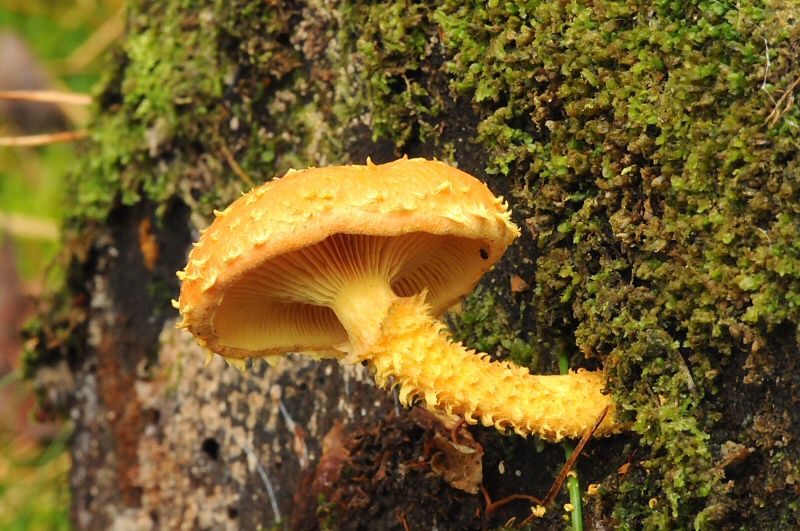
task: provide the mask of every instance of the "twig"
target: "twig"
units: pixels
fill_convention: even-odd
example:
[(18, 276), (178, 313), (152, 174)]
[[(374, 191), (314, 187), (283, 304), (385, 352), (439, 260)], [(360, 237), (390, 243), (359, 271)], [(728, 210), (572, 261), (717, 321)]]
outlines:
[(9, 147), (30, 147), (39, 146), (62, 142), (74, 141), (82, 138), (88, 135), (89, 131), (85, 129), (80, 130), (52, 133), (22, 136), (12, 137), (0, 137), (0, 147), (4, 146)]
[[(773, 109), (767, 117), (766, 121), (769, 129), (773, 128), (777, 123), (781, 116), (786, 113), (789, 109), (793, 100), (793, 92), (800, 82), (800, 77), (798, 77), (783, 94), (779, 100), (776, 103)], [(792, 98), (787, 103), (785, 108), (781, 111), (780, 108), (787, 98)]]
[(580, 441), (577, 445), (562, 469), (559, 475), (545, 499), (544, 507), (548, 507), (553, 502), (569, 472), (578, 458), (583, 449), (603, 421), (608, 411), (608, 406), (606, 406), (601, 413), (593, 426), (584, 433)]
[(119, 9), (116, 13), (96, 30), (76, 49), (60, 64), (61, 68), (59, 69), (61, 73), (78, 73), (82, 72), (95, 60), (116, 41), (117, 41), (124, 32), (125, 28), (125, 15), (126, 11), (124, 7)]
[(41, 90), (42, 91), (0, 91), (0, 99), (37, 102), (56, 103), (75, 105), (91, 105), (92, 101), (91, 95), (70, 92)]
[(480, 489), (485, 499), (485, 501), (487, 505), (487, 507), (491, 505), (492, 501), (490, 496), (487, 490), (483, 484), (480, 484)]
[(398, 522), (399, 521), (403, 526), (405, 531), (410, 531), (410, 529), (406, 519), (404, 513), (401, 513), (397, 515)]
[(20, 237), (53, 241), (58, 239), (59, 235), (59, 229), (57, 224), (53, 221), (49, 219), (30, 216), (15, 213), (11, 214), (0, 211), (0, 232), (6, 232), (16, 237)]
[[(541, 505), (548, 508), (553, 502), (574, 464), (585, 446), (601, 424), (608, 412), (608, 406), (606, 406), (597, 419), (592, 427), (586, 431), (563, 467), (559, 475)], [(519, 527), (529, 524), (536, 515), (531, 515), (524, 520)]]
[[(524, 500), (531, 501), (538, 505), (542, 505), (543, 504), (542, 500), (530, 495), (520, 494), (514, 494), (502, 499), (495, 502), (488, 503), (486, 508), (485, 513), (487, 517), (495, 510), (500, 507), (512, 501), (519, 500)], [(488, 493), (485, 493), (484, 496), (488, 498)]]
[(451, 439), (453, 443), (458, 443), (458, 432), (460, 428), (466, 424), (466, 419), (462, 418), (456, 422), (451, 431)]
[(248, 186), (252, 188), (254, 187), (254, 183), (250, 177), (241, 167), (236, 161), (233, 156), (233, 155), (226, 145), (222, 144), (220, 147), (229, 164), (233, 170)]

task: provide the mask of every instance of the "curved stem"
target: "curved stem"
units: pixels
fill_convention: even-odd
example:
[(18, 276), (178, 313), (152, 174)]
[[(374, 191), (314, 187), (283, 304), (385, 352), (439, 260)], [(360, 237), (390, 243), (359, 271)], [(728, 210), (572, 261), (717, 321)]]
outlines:
[(482, 422), (486, 426), (494, 426), (501, 430), (512, 429), (521, 435), (536, 434), (548, 441), (558, 441), (565, 437), (579, 437), (590, 428), (607, 406), (610, 411), (595, 433), (601, 435), (616, 431), (612, 403), (609, 396), (602, 393), (605, 382), (603, 371), (580, 371), (562, 375), (532, 375), (524, 368), (505, 362), (492, 362), (486, 354), (477, 353), (451, 341), (443, 330), (443, 325), (432, 317), (422, 295), (394, 299), (381, 326), (381, 332), (375, 340), (368, 343), (353, 342), (348, 362), (368, 361), (380, 387), (387, 388), (393, 376), (402, 403), (409, 404), (419, 397), (429, 410), (441, 410), (462, 416), (470, 423)]

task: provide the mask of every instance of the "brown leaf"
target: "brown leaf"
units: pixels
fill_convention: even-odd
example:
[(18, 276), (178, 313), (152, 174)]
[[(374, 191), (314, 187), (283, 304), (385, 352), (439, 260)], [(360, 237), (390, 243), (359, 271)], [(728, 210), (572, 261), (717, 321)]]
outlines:
[(442, 476), (447, 483), (453, 487), (475, 495), (478, 492), (483, 479), (482, 472), (482, 466), (483, 448), (479, 445), (466, 445), (455, 443), (436, 432), (433, 440), (434, 444), (439, 451), (434, 454), (430, 462), (432, 471), (436, 474)]
[(510, 281), (510, 285), (512, 293), (518, 293), (523, 292), (529, 289), (529, 284), (519, 276), (514, 274), (515, 275), (511, 275)]

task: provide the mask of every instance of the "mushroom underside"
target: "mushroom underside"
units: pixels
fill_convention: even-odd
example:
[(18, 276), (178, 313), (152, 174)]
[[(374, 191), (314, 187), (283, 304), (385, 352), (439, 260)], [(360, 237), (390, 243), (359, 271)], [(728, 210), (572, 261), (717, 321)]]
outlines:
[(381, 236), (350, 234), (334, 234), (316, 244), (275, 257), (246, 272), (229, 287), (214, 313), (213, 327), (221, 343), (234, 348), (255, 351), (325, 350), (348, 342), (348, 334), (334, 311), (337, 299), (344, 290), (352, 289), (365, 279), (386, 284), (397, 297), (408, 297), (427, 292), (427, 301), (435, 314), (439, 314), (473, 289), (475, 285), (488, 268), (491, 245), (481, 240), (449, 235), (416, 232), (398, 236)]

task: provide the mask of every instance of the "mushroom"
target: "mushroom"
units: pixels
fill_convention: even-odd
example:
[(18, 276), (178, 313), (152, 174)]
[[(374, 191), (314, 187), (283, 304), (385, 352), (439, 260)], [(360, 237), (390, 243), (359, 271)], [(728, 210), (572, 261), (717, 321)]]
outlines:
[(296, 351), (352, 364), (366, 362), (380, 387), (398, 386), (400, 402), (407, 405), (419, 399), (427, 408), (521, 434), (536, 434), (549, 441), (581, 436), (608, 407), (609, 412), (595, 434), (608, 434), (618, 430), (610, 398), (604, 392), (604, 372), (580, 370), (564, 375), (531, 375), (527, 369), (478, 354), (451, 340), (436, 317), (473, 290), (483, 275), (497, 262), (519, 233), (502, 198), (495, 197), (483, 182), (442, 162), (404, 158), (390, 163), (327, 167), (295, 171), (257, 187), (220, 212), (192, 249), (187, 267), (177, 275), (183, 282), (178, 307), (184, 320), (178, 325), (192, 333), (211, 359), (214, 352), (243, 369), (245, 358), (262, 357), (272, 361), (286, 353)]

